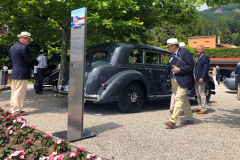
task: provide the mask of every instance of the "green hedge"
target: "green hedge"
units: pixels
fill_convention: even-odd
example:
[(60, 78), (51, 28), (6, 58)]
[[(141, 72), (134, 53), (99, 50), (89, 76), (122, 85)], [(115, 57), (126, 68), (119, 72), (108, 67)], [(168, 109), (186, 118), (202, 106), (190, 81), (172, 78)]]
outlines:
[[(205, 49), (204, 53), (210, 58), (236, 58), (240, 57), (240, 48), (229, 48), (225, 47), (227, 48), (205, 48)], [(192, 49), (194, 50), (194, 56), (195, 58), (198, 57), (197, 54), (197, 50), (196, 48)]]

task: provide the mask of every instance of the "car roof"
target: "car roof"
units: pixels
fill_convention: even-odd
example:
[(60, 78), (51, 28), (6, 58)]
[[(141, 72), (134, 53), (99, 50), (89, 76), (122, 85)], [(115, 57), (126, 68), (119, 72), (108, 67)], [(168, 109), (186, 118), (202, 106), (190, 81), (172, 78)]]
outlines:
[(108, 49), (110, 46), (111, 48), (114, 47), (114, 48), (118, 46), (129, 48), (135, 49), (134, 48), (142, 49), (146, 49), (154, 51), (159, 51), (167, 53), (165, 54), (170, 54), (170, 52), (164, 49), (157, 47), (144, 44), (133, 43), (121, 42), (112, 42), (108, 43), (103, 43), (94, 45), (89, 47), (87, 50), (103, 49)]

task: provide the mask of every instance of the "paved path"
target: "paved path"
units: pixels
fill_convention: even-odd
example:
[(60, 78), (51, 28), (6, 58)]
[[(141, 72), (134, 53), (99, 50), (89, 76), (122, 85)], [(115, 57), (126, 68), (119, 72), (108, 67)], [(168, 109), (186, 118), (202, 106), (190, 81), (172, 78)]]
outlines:
[[(222, 85), (216, 87), (216, 94), (211, 97), (208, 108), (208, 114), (204, 115), (198, 115), (194, 112), (194, 125), (183, 126), (178, 123), (177, 129), (169, 129), (163, 124), (170, 119), (169, 106), (169, 100), (156, 101), (145, 103), (140, 113), (128, 114), (121, 113), (115, 104), (99, 104), (85, 105), (84, 124), (84, 128), (97, 133), (96, 137), (75, 142), (71, 145), (78, 147), (84, 147), (88, 151), (98, 155), (110, 159), (113, 155), (116, 160), (126, 160), (177, 159), (240, 159), (240, 103), (236, 98), (236, 92), (227, 89)], [(36, 95), (30, 88), (27, 92), (24, 106), (24, 110), (30, 113), (26, 118), (29, 124), (35, 124), (38, 129), (46, 133), (52, 133), (67, 130), (67, 98), (63, 97), (54, 97), (52, 91), (45, 91), (43, 95)], [(7, 110), (9, 107), (10, 91), (0, 92), (0, 105)], [(197, 102), (193, 99), (190, 101), (192, 108), (196, 108)], [(180, 117), (181, 121), (185, 120), (185, 117)]]

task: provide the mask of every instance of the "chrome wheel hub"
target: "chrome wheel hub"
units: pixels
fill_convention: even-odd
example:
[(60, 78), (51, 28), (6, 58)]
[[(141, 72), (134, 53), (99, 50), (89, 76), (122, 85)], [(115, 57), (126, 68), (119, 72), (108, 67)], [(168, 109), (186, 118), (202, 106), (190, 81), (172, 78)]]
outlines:
[(138, 96), (136, 92), (132, 92), (134, 93), (131, 93), (130, 98), (131, 102), (136, 102), (138, 98)]

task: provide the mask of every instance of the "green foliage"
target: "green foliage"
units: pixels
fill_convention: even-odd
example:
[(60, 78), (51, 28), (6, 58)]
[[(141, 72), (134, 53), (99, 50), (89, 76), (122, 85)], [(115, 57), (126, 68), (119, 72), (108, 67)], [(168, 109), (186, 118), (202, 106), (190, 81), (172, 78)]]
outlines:
[(48, 150), (47, 152), (47, 148), (43, 147), (36, 147), (36, 149), (35, 147), (33, 151), (34, 157), (35, 159), (36, 157), (36, 159), (40, 157), (47, 156)]
[(61, 139), (57, 140), (57, 143), (54, 143), (54, 147), (53, 145), (54, 150), (59, 151), (66, 151), (71, 149), (71, 148), (70, 144), (65, 141), (66, 140), (59, 140)]
[(13, 142), (15, 144), (20, 144), (24, 142), (28, 139), (28, 136), (26, 132), (19, 131), (17, 132), (13, 132), (14, 137)]
[(3, 148), (0, 152), (0, 159), (4, 159), (4, 158), (9, 156), (10, 154), (11, 156), (12, 151), (17, 149), (13, 146), (11, 145), (6, 146), (8, 147)]
[(0, 147), (3, 147), (9, 144), (9, 134), (5, 132), (6, 133), (3, 133), (0, 137)]
[[(204, 50), (204, 54), (205, 54), (210, 58), (231, 58), (240, 57), (240, 48), (229, 48), (226, 47), (222, 48), (205, 48)], [(195, 47), (193, 54), (194, 52), (194, 56), (195, 58), (199, 56), (197, 56), (197, 51)]]
[(44, 136), (43, 136), (41, 141), (41, 145), (47, 147), (48, 147), (54, 144), (54, 142), (52, 138), (48, 135)]
[(34, 131), (32, 140), (34, 141), (38, 139), (41, 139), (43, 137), (43, 133), (39, 132), (35, 132)]
[(29, 140), (27, 140), (23, 147), (24, 150), (26, 154), (28, 154), (33, 153), (33, 152), (35, 148), (35, 146), (32, 142), (30, 138)]

